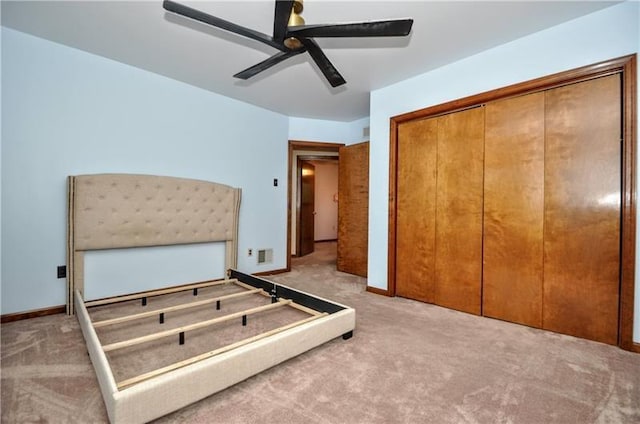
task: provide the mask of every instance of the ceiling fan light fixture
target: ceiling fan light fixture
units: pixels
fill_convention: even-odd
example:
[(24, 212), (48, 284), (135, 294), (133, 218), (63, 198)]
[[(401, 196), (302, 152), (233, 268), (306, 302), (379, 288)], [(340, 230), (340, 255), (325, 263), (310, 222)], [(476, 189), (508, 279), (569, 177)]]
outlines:
[(284, 41), (284, 45), (289, 49), (291, 50), (295, 50), (300, 49), (303, 45), (301, 41), (294, 37), (290, 37)]

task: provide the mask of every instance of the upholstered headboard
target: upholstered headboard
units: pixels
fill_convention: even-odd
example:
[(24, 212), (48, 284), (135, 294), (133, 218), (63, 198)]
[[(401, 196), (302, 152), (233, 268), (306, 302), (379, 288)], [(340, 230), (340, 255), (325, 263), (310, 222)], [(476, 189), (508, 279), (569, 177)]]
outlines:
[(73, 299), (75, 290), (84, 291), (83, 258), (84, 251), (92, 250), (226, 241), (226, 268), (236, 267), (238, 220), (241, 190), (229, 186), (211, 182), (173, 177), (126, 174), (96, 174), (90, 175), (70, 176), (68, 180), (68, 251), (67, 255), (68, 281), (67, 312), (73, 314)]

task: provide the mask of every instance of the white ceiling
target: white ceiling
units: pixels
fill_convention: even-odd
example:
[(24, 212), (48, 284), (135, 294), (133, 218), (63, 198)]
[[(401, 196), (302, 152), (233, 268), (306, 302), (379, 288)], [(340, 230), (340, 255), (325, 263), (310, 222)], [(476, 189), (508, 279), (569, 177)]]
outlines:
[[(2, 25), (121, 62), (289, 116), (345, 121), (352, 121), (369, 115), (369, 95), (372, 91), (521, 37), (615, 4), (609, 1), (413, 1), (305, 0), (303, 15), (307, 24), (400, 18), (412, 17), (415, 21), (410, 36), (402, 38), (381, 38), (315, 39), (328, 57), (347, 81), (346, 85), (336, 88), (330, 86), (307, 54), (297, 55), (247, 81), (232, 78), (234, 74), (267, 58), (278, 51), (268, 46), (167, 12), (162, 7), (162, 1), (3, 1), (1, 5)], [(213, 15), (270, 35), (273, 29), (274, 0), (237, 1), (183, 1), (187, 5)]]

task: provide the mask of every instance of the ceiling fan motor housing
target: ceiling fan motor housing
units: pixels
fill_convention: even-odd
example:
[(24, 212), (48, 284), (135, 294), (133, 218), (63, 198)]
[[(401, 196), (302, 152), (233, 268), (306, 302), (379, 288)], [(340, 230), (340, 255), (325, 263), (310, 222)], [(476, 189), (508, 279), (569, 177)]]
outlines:
[[(303, 0), (296, 0), (294, 2), (287, 26), (289, 27), (296, 26), (300, 26), (305, 24), (304, 20), (300, 14), (303, 10)], [(284, 40), (284, 45), (291, 50), (295, 50), (301, 48), (303, 45), (300, 40), (294, 37), (290, 37)]]

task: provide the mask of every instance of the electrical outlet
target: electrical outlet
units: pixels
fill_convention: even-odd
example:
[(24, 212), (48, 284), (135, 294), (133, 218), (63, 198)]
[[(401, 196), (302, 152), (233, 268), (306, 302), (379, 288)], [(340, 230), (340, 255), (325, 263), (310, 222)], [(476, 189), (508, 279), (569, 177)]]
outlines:
[(66, 278), (66, 265), (62, 265), (64, 266), (58, 266), (57, 269), (57, 278)]
[(253, 252), (253, 251), (252, 249), (248, 249), (248, 256), (252, 256)]

